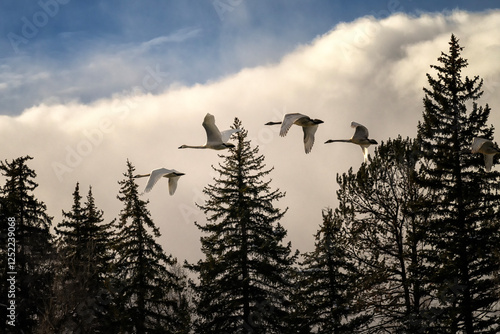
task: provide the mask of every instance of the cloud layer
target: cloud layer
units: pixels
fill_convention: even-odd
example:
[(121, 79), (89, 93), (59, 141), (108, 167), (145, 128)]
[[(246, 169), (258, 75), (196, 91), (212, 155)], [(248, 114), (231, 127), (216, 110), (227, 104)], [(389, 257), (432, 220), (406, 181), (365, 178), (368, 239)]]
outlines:
[[(220, 130), (228, 129), (235, 117), (241, 119), (254, 145), (258, 145), (268, 167), (274, 167), (271, 185), (287, 193), (277, 206), (290, 209), (282, 222), (294, 247), (306, 252), (313, 248), (313, 235), (321, 222), (321, 209), (336, 206), (336, 174), (345, 172), (351, 167), (356, 170), (364, 159), (360, 149), (350, 144), (322, 144), (328, 139), (351, 137), (350, 121), (356, 121), (368, 127), (372, 137), (380, 142), (400, 135), (414, 137), (422, 112), (423, 88), (426, 84), (426, 73), (433, 73), (429, 65), (436, 64), (442, 50), (447, 52), (450, 35), (454, 33), (464, 48), (463, 56), (469, 60), (467, 75), (479, 75), (485, 79), (485, 96), (478, 102), (492, 106), (491, 124), (500, 126), (500, 98), (497, 93), (500, 86), (500, 42), (495, 38), (500, 32), (500, 11), (473, 13), (457, 11), (444, 14), (422, 14), (418, 16), (395, 14), (384, 19), (365, 17), (349, 23), (340, 24), (308, 44), (300, 46), (276, 63), (248, 68), (214, 82), (185, 86), (170, 81), (164, 69), (144, 64), (143, 73), (135, 78), (137, 85), (131, 89), (114, 92), (113, 97), (87, 103), (56, 99), (65, 92), (54, 92), (47, 86), (47, 95), (55, 98), (27, 109), (17, 117), (0, 116), (1, 157), (7, 160), (28, 154), (36, 158), (30, 163), (38, 175), (38, 197), (46, 203), (55, 223), (61, 220), (60, 210), (69, 210), (72, 202), (71, 194), (77, 181), (83, 190), (92, 185), (97, 205), (105, 211), (106, 219), (110, 220), (118, 215), (121, 205), (116, 198), (127, 158), (135, 165), (138, 173), (145, 173), (156, 167), (172, 168), (187, 174), (180, 179), (175, 196), (169, 196), (167, 182), (159, 182), (147, 197), (154, 222), (160, 227), (164, 249), (181, 259), (196, 260), (199, 256), (199, 232), (192, 222), (204, 223), (205, 216), (194, 205), (203, 201), (202, 189), (214, 176), (211, 166), (221, 162), (215, 151), (176, 149), (182, 144), (204, 144), (205, 136), (201, 123), (206, 112), (214, 114)], [(302, 130), (293, 126), (285, 138), (278, 137), (279, 127), (264, 126), (266, 122), (280, 119), (284, 113), (299, 112), (324, 121), (319, 127), (312, 153), (305, 155), (302, 141)], [(105, 68), (128, 68), (130, 59), (105, 53), (93, 55), (94, 62), (87, 66), (101, 69), (86, 77), (76, 79), (77, 85), (104, 89), (111, 81), (130, 74), (121, 70), (115, 79), (107, 78)], [(190, 29), (153, 39), (137, 48), (152, 48), (181, 40), (196, 38), (201, 31)], [(37, 75), (52, 77), (55, 73), (50, 69), (40, 69)], [(8, 85), (16, 85), (21, 78), (13, 77), (2, 80)], [(138, 180), (142, 188), (146, 179)], [(68, 82), (66, 89), (74, 87)]]

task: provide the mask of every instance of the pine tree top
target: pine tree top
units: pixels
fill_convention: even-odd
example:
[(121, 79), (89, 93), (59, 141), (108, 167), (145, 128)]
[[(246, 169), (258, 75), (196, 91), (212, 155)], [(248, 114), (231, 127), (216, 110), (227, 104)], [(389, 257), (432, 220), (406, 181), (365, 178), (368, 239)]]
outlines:
[[(271, 179), (267, 180), (262, 179), (272, 172), (273, 168), (268, 169), (264, 163), (264, 156), (259, 154), (259, 150), (258, 146), (252, 147), (250, 140), (247, 139), (248, 132), (243, 128), (239, 119), (236, 117), (232, 128), (238, 128), (242, 130), (235, 134), (237, 142), (235, 148), (231, 148), (228, 155), (220, 155), (223, 160), (217, 167), (211, 166), (218, 173), (219, 177), (214, 178), (215, 184), (208, 185), (203, 191), (209, 198), (205, 205), (196, 204), (206, 213), (212, 212), (215, 214), (208, 217), (208, 221), (215, 221), (219, 219), (229, 204), (235, 204), (239, 211), (231, 213), (229, 216), (240, 216), (244, 213), (257, 215), (264, 214), (268, 214), (278, 220), (285, 214), (286, 210), (283, 212), (272, 207), (271, 202), (279, 199), (285, 196), (279, 189), (273, 190), (270, 189)], [(259, 201), (266, 203), (265, 205), (257, 202)]]
[[(459, 44), (459, 40), (452, 34), (448, 53), (442, 52), (438, 59), (439, 65), (430, 65), (437, 71), (437, 75), (427, 74), (429, 86), (425, 88), (423, 119), (418, 125), (418, 136), (424, 158), (434, 163), (436, 168), (432, 169), (437, 173), (449, 173), (460, 165), (462, 169), (474, 161), (477, 165), (479, 161), (472, 156), (466, 156), (461, 153), (470, 150), (470, 146), (474, 137), (491, 137), (493, 133), (493, 127), (486, 125), (491, 111), (487, 104), (484, 108), (477, 105), (476, 101), (483, 95), (482, 88), (483, 80), (477, 76), (471, 79), (467, 76), (463, 79), (462, 74), (463, 69), (468, 66), (468, 61), (461, 56), (463, 48)], [(436, 175), (436, 177), (443, 178), (443, 175)]]
[[(144, 256), (150, 258), (156, 258), (166, 263), (175, 263), (176, 260), (169, 256), (165, 255), (161, 246), (154, 239), (161, 236), (159, 228), (155, 225), (147, 208), (148, 201), (141, 200), (139, 195), (138, 186), (135, 181), (134, 175), (135, 168), (130, 161), (127, 160), (127, 171), (123, 174), (125, 178), (118, 182), (121, 186), (119, 192), (118, 199), (125, 205), (119, 213), (118, 222), (118, 232), (115, 244), (117, 249), (121, 250), (123, 258), (131, 257)], [(138, 251), (146, 246), (147, 251)]]
[(46, 205), (35, 197), (33, 192), (39, 186), (34, 180), (37, 175), (34, 170), (27, 166), (27, 161), (34, 159), (30, 156), (24, 156), (12, 160), (11, 162), (6, 161), (0, 161), (0, 171), (7, 179), (5, 184), (0, 190), (0, 192), (3, 196), (2, 212), (9, 216), (15, 216), (21, 220), (21, 225), (27, 224), (32, 227), (41, 228), (48, 231), (51, 224), (52, 217), (48, 216), (46, 212)]
[(3, 191), (8, 193), (12, 196), (18, 192), (26, 193), (33, 190), (39, 186), (34, 180), (37, 175), (34, 170), (30, 169), (27, 165), (27, 161), (34, 159), (30, 156), (25, 156), (14, 159), (12, 162), (4, 161), (0, 161), (0, 170), (2, 173), (2, 175), (8, 178), (5, 186)]

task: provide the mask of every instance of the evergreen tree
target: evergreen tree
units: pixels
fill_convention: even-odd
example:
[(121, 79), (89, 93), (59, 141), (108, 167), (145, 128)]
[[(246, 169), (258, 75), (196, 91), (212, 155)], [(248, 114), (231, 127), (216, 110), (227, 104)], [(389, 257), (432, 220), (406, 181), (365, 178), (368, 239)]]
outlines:
[(63, 213), (63, 220), (55, 229), (58, 236), (58, 259), (56, 263), (56, 276), (53, 291), (54, 297), (49, 316), (50, 331), (55, 332), (88, 333), (93, 332), (105, 332), (109, 330), (106, 323), (109, 316), (109, 308), (111, 304), (111, 299), (105, 283), (109, 280), (112, 255), (110, 251), (111, 229), (111, 224), (103, 224), (103, 212), (97, 208), (90, 188), (87, 196), (87, 200), (82, 207), (78, 182), (73, 195), (73, 203), (71, 211)]
[(390, 332), (417, 333), (426, 326), (423, 306), (426, 296), (423, 280), (424, 259), (421, 251), (426, 245), (424, 235), (424, 218), (415, 214), (415, 205), (426, 199), (426, 192), (415, 183), (415, 167), (418, 160), (418, 148), (411, 140), (398, 138), (380, 144), (369, 164), (363, 164), (357, 173), (350, 171), (337, 179), (340, 187), (338, 194), (340, 205), (339, 211), (351, 222), (350, 227), (350, 253), (363, 277), (358, 280), (358, 291), (365, 291), (360, 297), (364, 302), (366, 312), (373, 314), (374, 320), (371, 325), (373, 329)]
[(286, 232), (279, 221), (286, 212), (274, 207), (273, 203), (285, 195), (278, 190), (270, 190), (270, 181), (261, 180), (273, 170), (265, 168), (264, 157), (258, 154), (258, 147), (251, 148), (250, 141), (246, 141), (247, 131), (242, 128), (239, 120), (235, 119), (234, 128), (238, 128), (236, 148), (229, 150), (229, 155), (223, 157), (224, 163), (212, 168), (220, 175), (214, 179), (215, 183), (204, 188), (204, 192), (208, 197), (205, 203), (199, 206), (207, 216), (207, 225), (196, 224), (200, 230), (206, 234), (201, 239), (202, 248), (205, 258), (189, 268), (199, 273), (199, 283), (195, 288), (199, 298), (197, 308), (198, 320), (196, 326), (196, 333), (286, 333), (289, 313), (289, 296), (291, 266), (298, 255), (291, 255), (291, 244), (283, 245)]
[(349, 251), (351, 242), (348, 229), (339, 213), (331, 209), (323, 210), (323, 223), (315, 237), (315, 251), (303, 254), (302, 270), (298, 271), (299, 277), (300, 294), (297, 303), (306, 305), (296, 316), (297, 320), (305, 315), (300, 327), (296, 332), (305, 333), (308, 328), (315, 328), (315, 333), (329, 333), (334, 334), (358, 332), (367, 324), (370, 316), (361, 313), (358, 307), (359, 303), (356, 299), (357, 282), (360, 277), (351, 258)]
[(440, 64), (431, 66), (437, 73), (437, 77), (427, 74), (429, 88), (425, 88), (423, 122), (418, 124), (418, 138), (421, 146), (422, 166), (419, 181), (433, 197), (422, 203), (421, 214), (430, 218), (426, 228), (430, 244), (427, 256), (429, 264), (430, 282), (433, 286), (434, 299), (432, 317), (434, 330), (450, 333), (491, 333), (499, 331), (498, 316), (493, 309), (498, 303), (498, 282), (493, 279), (499, 269), (498, 252), (500, 243), (499, 230), (498, 190), (500, 185), (498, 172), (485, 173), (482, 156), (468, 154), (473, 137), (492, 137), (493, 127), (487, 125), (490, 109), (487, 104), (484, 108), (478, 106), (476, 101), (481, 97), (483, 81), (477, 76), (472, 79), (462, 76), (462, 72), (468, 65), (468, 61), (461, 57), (462, 48), (457, 38), (452, 34), (448, 54), (442, 53), (438, 60)]
[(134, 166), (127, 160), (127, 171), (124, 175), (125, 179), (119, 182), (121, 187), (118, 198), (124, 205), (119, 216), (117, 237), (115, 247), (117, 258), (115, 269), (119, 285), (115, 287), (117, 296), (116, 303), (121, 307), (117, 326), (122, 332), (147, 333), (183, 333), (189, 331), (189, 326), (187, 322), (186, 310), (181, 308), (187, 304), (177, 297), (182, 295), (185, 278), (174, 271), (171, 267), (176, 264), (176, 259), (171, 256), (165, 255), (161, 246), (154, 240), (160, 236), (159, 230), (155, 225), (147, 208), (147, 202), (140, 199), (137, 185), (134, 178)]
[(89, 284), (93, 293), (92, 300), (93, 310), (96, 317), (96, 327), (98, 331), (107, 332), (111, 330), (113, 325), (110, 319), (114, 306), (112, 303), (112, 298), (110, 288), (110, 282), (113, 276), (112, 265), (115, 255), (112, 249), (113, 241), (115, 237), (114, 230), (114, 221), (104, 224), (103, 211), (97, 208), (92, 191), (92, 187), (90, 187), (84, 204), (85, 224), (88, 228), (87, 234), (86, 232), (89, 268), (92, 275), (89, 278)]
[[(15, 330), (18, 332), (33, 333), (39, 321), (45, 311), (46, 302), (50, 299), (50, 289), (52, 282), (52, 270), (51, 266), (52, 250), (52, 239), (49, 231), (52, 218), (47, 215), (45, 204), (37, 199), (33, 193), (38, 185), (34, 180), (36, 176), (35, 171), (29, 168), (26, 164), (32, 157), (26, 156), (10, 161), (0, 162), (0, 171), (6, 178), (6, 183), (0, 190), (2, 201), (0, 211), (1, 241), (4, 246), (0, 248), (0, 256), (2, 263), (2, 270), (0, 276), (0, 288), (2, 296), (7, 296), (8, 282), (7, 272), (15, 272), (15, 299), (16, 309)], [(3, 233), (8, 230), (9, 221), (14, 221), (15, 247), (15, 269), (9, 268), (7, 271), (7, 233)], [(0, 316), (4, 324), (7, 318), (6, 307), (1, 307)]]

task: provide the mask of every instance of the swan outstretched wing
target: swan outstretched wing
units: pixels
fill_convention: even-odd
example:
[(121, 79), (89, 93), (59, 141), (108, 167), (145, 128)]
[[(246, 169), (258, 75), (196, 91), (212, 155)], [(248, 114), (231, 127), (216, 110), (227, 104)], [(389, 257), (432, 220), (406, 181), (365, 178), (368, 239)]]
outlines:
[(471, 147), (471, 152), (474, 153), (479, 153), (479, 151), (483, 145), (484, 144), (489, 141), (488, 139), (477, 137), (476, 136), (473, 140)]
[(304, 142), (305, 154), (309, 153), (312, 149), (314, 142), (315, 136), (314, 138), (315, 133), (317, 130), (318, 126), (316, 125), (314, 126), (303, 127), (304, 137)]
[(486, 171), (489, 172), (490, 172), (493, 165), (494, 155), (495, 154), (482, 154), (484, 155), (485, 167)]
[(215, 124), (215, 117), (209, 113), (207, 113), (202, 124), (206, 132), (207, 138), (207, 145), (216, 145), (221, 144), (223, 143), (221, 134), (219, 130)]
[(223, 143), (227, 143), (228, 142), (230, 138), (233, 133), (236, 133), (241, 131), (241, 129), (230, 129), (221, 132), (221, 138)]
[(169, 177), (169, 194), (172, 195), (175, 193), (177, 187), (177, 183), (180, 177), (180, 175), (175, 175), (177, 176), (173, 176)]
[(150, 192), (154, 186), (158, 181), (160, 179), (164, 176), (173, 172), (175, 171), (164, 168), (159, 168), (152, 171), (149, 178), (144, 191), (146, 193)]
[(351, 127), (354, 128), (355, 128), (355, 132), (353, 136), (352, 135), (352, 139), (366, 139), (369, 137), (369, 133), (367, 128), (364, 126), (360, 124), (355, 122), (351, 122)]
[(289, 113), (291, 114), (286, 114), (283, 119), (282, 124), (280, 130), (280, 136), (285, 137), (290, 128), (294, 123), (294, 122), (303, 117), (308, 117), (304, 115), (299, 113)]

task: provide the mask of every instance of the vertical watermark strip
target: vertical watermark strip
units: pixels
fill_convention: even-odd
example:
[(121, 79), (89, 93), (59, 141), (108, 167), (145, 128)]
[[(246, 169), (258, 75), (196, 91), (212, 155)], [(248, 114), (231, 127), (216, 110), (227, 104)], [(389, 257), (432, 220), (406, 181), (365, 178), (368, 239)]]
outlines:
[(16, 318), (16, 279), (17, 275), (16, 264), (16, 221), (14, 217), (8, 217), (7, 219), (8, 225), (7, 230), (7, 280), (8, 284), (7, 295), (7, 316), (6, 323), (10, 326), (15, 326)]

